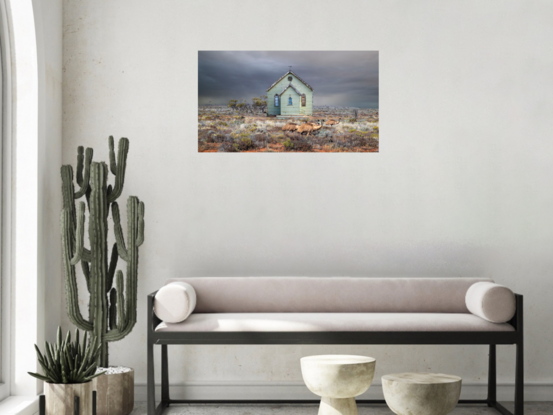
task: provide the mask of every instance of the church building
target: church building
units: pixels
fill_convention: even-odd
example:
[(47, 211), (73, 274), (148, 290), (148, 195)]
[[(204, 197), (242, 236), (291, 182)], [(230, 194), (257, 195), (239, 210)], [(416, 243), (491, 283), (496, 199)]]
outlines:
[(313, 88), (290, 70), (268, 88), (267, 93), (267, 115), (293, 116), (300, 116), (305, 115), (310, 117), (313, 113)]

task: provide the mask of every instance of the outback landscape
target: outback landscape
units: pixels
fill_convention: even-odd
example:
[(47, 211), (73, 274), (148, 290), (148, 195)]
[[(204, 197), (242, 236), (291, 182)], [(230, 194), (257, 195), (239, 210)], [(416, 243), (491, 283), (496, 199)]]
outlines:
[(362, 109), (326, 106), (314, 107), (312, 116), (300, 118), (280, 118), (266, 115), (261, 105), (256, 105), (255, 98), (252, 105), (232, 102), (227, 105), (200, 105), (198, 115), (198, 152), (324, 152), (328, 153), (343, 152), (379, 152), (379, 120), (378, 109)]

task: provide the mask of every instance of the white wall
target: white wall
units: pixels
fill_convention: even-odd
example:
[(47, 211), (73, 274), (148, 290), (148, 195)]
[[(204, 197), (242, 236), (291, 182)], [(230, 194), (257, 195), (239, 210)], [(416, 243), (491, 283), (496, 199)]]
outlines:
[(9, 165), (4, 172), (10, 195), (10, 238), (9, 257), (2, 259), (11, 263), (9, 271), (11, 297), (10, 306), (11, 354), (10, 358), (11, 382), (10, 394), (15, 395), (34, 395), (42, 389), (42, 383), (29, 376), (26, 372), (38, 370), (34, 343), (43, 344), (44, 340), (54, 340), (56, 327), (61, 324), (61, 267), (58, 217), (61, 204), (59, 169), (61, 162), (62, 93), (61, 89), (62, 73), (62, 0), (15, 0), (6, 2), (10, 23), (10, 37), (12, 107), (11, 130), (4, 151), (10, 152)]
[(63, 287), (61, 259), (61, 245), (59, 227), (59, 219), (62, 203), (60, 169), (62, 162), (62, 49), (63, 22), (62, 0), (32, 0), (35, 15), (38, 57), (38, 123), (39, 129), (38, 144), (38, 277), (40, 290), (39, 331), (48, 341), (54, 341), (57, 328), (61, 323), (61, 312), (63, 308), (61, 287)]
[[(64, 2), (63, 161), (74, 164), (77, 145), (94, 146), (96, 159), (107, 159), (107, 135), (128, 136), (131, 142), (124, 197), (137, 194), (146, 204), (146, 244), (141, 248), (139, 321), (130, 337), (111, 346), (111, 363), (135, 367), (137, 385), (146, 383), (145, 297), (170, 277), (224, 275), (488, 276), (526, 296), (526, 378), (531, 388), (528, 397), (538, 399), (553, 391), (553, 336), (550, 327), (553, 257), (552, 127), (553, 7), (552, 2), (474, 1), (365, 2), (361, 1), (273, 2), (216, 0), (207, 2), (128, 0)], [(197, 50), (269, 50), (380, 50), (381, 145), (379, 154), (198, 154), (197, 149)], [(486, 381), (486, 347), (189, 346), (170, 349), (172, 383), (207, 385), (224, 383), (300, 385), (299, 356), (325, 352), (356, 352), (378, 357), (378, 376), (394, 371), (426, 369), (460, 374), (468, 385)], [(276, 38), (261, 22), (278, 10), (303, 17), (301, 29), (282, 30)], [(501, 348), (499, 383), (513, 383), (513, 349)]]

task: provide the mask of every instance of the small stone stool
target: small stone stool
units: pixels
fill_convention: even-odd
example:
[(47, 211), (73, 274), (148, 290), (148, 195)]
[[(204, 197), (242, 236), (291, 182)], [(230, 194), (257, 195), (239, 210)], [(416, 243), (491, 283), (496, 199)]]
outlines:
[(318, 356), (310, 356), (301, 358), (301, 370), (304, 381), (311, 392), (321, 397), (318, 415), (358, 415), (355, 397), (368, 390), (374, 377), (376, 359), (370, 357), (347, 355), (320, 355)]
[(425, 373), (401, 373), (382, 376), (382, 384), (385, 400), (390, 409), (397, 415), (445, 415), (451, 412), (456, 406), (460, 396), (462, 379), (456, 376), (443, 374)]

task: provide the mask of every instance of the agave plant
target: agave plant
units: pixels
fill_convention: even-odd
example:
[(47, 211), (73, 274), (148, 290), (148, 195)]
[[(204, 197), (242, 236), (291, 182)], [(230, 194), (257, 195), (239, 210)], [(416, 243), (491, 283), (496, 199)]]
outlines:
[(43, 370), (44, 375), (28, 372), (32, 376), (49, 383), (66, 384), (86, 383), (97, 376), (102, 375), (104, 371), (97, 373), (97, 362), (101, 349), (96, 338), (87, 339), (87, 332), (84, 334), (82, 343), (80, 343), (80, 334), (78, 328), (75, 332), (75, 341), (71, 342), (71, 331), (67, 332), (66, 338), (62, 341), (62, 334), (61, 327), (58, 327), (56, 344), (51, 344), (45, 341), (45, 352), (43, 355), (35, 343), (38, 360)]

